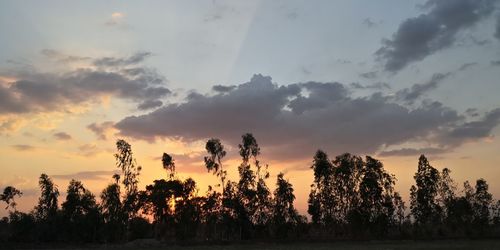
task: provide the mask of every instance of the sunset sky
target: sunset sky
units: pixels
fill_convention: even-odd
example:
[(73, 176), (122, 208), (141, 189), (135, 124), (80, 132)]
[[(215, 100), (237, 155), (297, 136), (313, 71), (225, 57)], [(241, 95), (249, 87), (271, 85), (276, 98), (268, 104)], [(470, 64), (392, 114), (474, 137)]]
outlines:
[[(190, 176), (197, 181), (200, 195), (204, 194), (208, 186), (219, 182), (203, 165), (204, 143), (211, 137), (221, 138), (228, 152), (224, 164), (231, 180), (236, 180), (239, 161), (237, 147), (243, 133), (252, 132), (261, 147), (261, 160), (269, 165), (271, 176), (268, 185), (274, 190), (276, 174), (283, 171), (294, 186), (297, 198), (296, 205), (301, 213), (306, 214), (307, 198), (313, 178), (310, 167), (314, 151), (322, 148), (331, 158), (345, 152), (375, 156), (398, 178), (396, 188), (407, 198), (420, 153), (426, 154), (433, 166), (439, 169), (449, 167), (457, 184), (485, 177), (496, 200), (500, 197), (500, 30), (500, 0), (408, 1), (391, 0), (371, 1), (290, 1), (201, 1), (0, 1), (0, 175), (0, 189), (10, 184), (24, 192), (17, 208), (23, 211), (31, 211), (39, 195), (37, 184), (39, 175), (45, 173), (52, 177), (65, 198), (65, 190), (71, 178), (80, 179), (97, 197), (117, 170), (113, 156), (116, 139), (123, 138), (130, 143), (137, 161), (144, 168), (140, 177), (141, 188), (156, 179), (167, 178), (159, 159), (164, 151), (174, 156), (180, 179)], [(8, 213), (1, 208), (0, 217)]]

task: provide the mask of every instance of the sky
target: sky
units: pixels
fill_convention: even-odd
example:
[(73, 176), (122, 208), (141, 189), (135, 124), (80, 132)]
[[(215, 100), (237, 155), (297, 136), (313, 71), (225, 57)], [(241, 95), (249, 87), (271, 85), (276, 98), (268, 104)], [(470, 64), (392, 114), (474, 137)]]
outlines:
[(220, 138), (228, 152), (223, 164), (232, 180), (237, 179), (238, 145), (243, 133), (252, 132), (261, 147), (261, 162), (268, 164), (271, 176), (267, 184), (274, 189), (276, 175), (282, 171), (294, 186), (297, 199), (295, 203), (301, 213), (307, 213), (307, 195), (314, 177), (310, 168), (315, 150), (322, 149), (332, 158), (344, 152), (377, 157), (398, 180), (395, 188), (407, 199), (420, 154), (425, 154), (436, 169), (450, 168), (459, 188), (465, 180), (486, 179), (495, 198), (500, 198), (500, 153), (500, 98), (500, 1), (491, 0), (365, 1), (358, 0), (312, 1), (70, 1), (6, 1), (0, 1), (0, 142), (0, 189), (11, 184), (25, 193), (18, 201), (18, 209), (29, 212), (35, 205), (39, 194), (37, 184), (39, 174), (45, 173), (52, 177), (61, 191), (63, 201), (66, 187), (72, 178), (80, 180), (98, 197), (117, 170), (114, 157), (116, 139), (125, 139), (131, 144), (136, 160), (143, 168), (140, 178), (141, 187), (168, 175), (161, 167), (160, 157), (165, 151), (174, 157), (179, 178), (193, 177), (197, 181), (200, 195), (218, 180), (203, 167), (204, 143), (211, 137)]

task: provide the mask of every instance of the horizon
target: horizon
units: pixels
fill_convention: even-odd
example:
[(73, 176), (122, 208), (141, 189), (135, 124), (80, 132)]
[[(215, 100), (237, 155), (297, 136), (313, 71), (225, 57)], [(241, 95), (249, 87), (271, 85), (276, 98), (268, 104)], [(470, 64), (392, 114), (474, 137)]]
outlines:
[[(160, 161), (164, 151), (174, 157), (179, 178), (193, 177), (202, 196), (209, 186), (218, 184), (218, 180), (204, 166), (205, 142), (211, 138), (220, 138), (228, 153), (224, 163), (229, 172), (228, 180), (236, 180), (239, 162), (238, 146), (244, 133), (252, 133), (261, 147), (261, 162), (269, 165), (268, 187), (274, 191), (276, 175), (282, 171), (295, 188), (295, 204), (301, 215), (307, 215), (307, 199), (313, 179), (312, 162), (315, 151), (322, 148), (331, 158), (346, 152), (363, 156), (370, 155), (382, 161), (386, 170), (397, 177), (395, 188), (407, 203), (419, 155), (425, 154), (436, 169), (450, 168), (460, 191), (464, 181), (486, 180), (495, 200), (500, 198), (499, 170), (500, 128), (499, 74), (500, 70), (500, 23), (498, 2), (492, 0), (470, 1), (387, 1), (378, 2), (340, 1), (253, 1), (155, 2), (149, 6), (127, 1), (115, 2), (88, 1), (69, 4), (63, 1), (35, 2), (3, 1), (0, 5), (0, 31), (7, 36), (0, 50), (0, 189), (10, 185), (22, 190), (23, 196), (17, 200), (18, 210), (28, 212), (35, 206), (38, 198), (38, 175), (47, 173), (58, 186), (63, 198), (70, 179), (80, 180), (97, 198), (119, 170), (114, 163), (115, 143), (120, 138), (129, 142), (139, 165), (143, 167), (140, 179), (140, 190), (160, 178), (168, 178)], [(9, 212), (1, 209), (0, 218)]]

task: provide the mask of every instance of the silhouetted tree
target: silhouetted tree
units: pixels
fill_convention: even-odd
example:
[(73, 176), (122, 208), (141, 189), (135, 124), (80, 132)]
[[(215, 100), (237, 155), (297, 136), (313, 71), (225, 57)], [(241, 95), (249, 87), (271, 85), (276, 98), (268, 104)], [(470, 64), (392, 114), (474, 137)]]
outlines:
[(364, 226), (368, 226), (372, 231), (372, 233), (382, 235), (387, 233), (390, 226), (393, 222), (395, 207), (393, 204), (394, 195), (393, 193), (395, 181), (395, 177), (384, 170), (383, 164), (379, 161), (367, 155), (365, 166), (362, 171), (362, 177), (359, 185), (360, 205), (357, 209), (361, 218), (361, 224)]
[(65, 202), (62, 203), (62, 212), (65, 224), (66, 233), (70, 239), (89, 242), (97, 240), (97, 233), (100, 227), (101, 221), (100, 222), (101, 217), (94, 196), (90, 191), (86, 189), (80, 181), (71, 180), (67, 190), (67, 194)]
[(474, 212), (473, 215), (473, 222), (480, 235), (484, 235), (487, 230), (489, 224), (491, 203), (492, 203), (492, 195), (488, 192), (489, 187), (486, 181), (481, 178), (476, 181), (475, 192), (473, 196), (473, 200), (472, 207)]
[(38, 235), (39, 240), (44, 241), (53, 241), (57, 239), (58, 235), (59, 228), (57, 228), (58, 204), (58, 200), (59, 192), (56, 186), (51, 179), (45, 174), (41, 174), (39, 181), (39, 186), (41, 190), (41, 195), (39, 199), (38, 204), (35, 208), (35, 216), (38, 226), (37, 228), (39, 236)]
[(105, 229), (104, 231), (106, 240), (112, 242), (117, 241), (123, 239), (127, 215), (123, 209), (123, 205), (120, 198), (121, 196), (121, 191), (119, 183), (119, 175), (114, 175), (115, 183), (110, 184), (102, 191), (100, 196), (101, 200), (100, 207), (105, 224)]
[(334, 186), (333, 182), (334, 178), (334, 168), (326, 153), (320, 150), (315, 153), (313, 160), (312, 168), (314, 173), (314, 182), (311, 186), (311, 190), (308, 202), (309, 203), (308, 212), (311, 215), (313, 223), (318, 224), (323, 224), (328, 225), (336, 222), (338, 219), (335, 212), (336, 208), (336, 200)]
[(441, 208), (438, 203), (437, 196), (439, 191), (440, 177), (439, 171), (432, 167), (425, 156), (421, 155), (419, 159), (418, 168), (414, 178), (416, 182), (416, 186), (412, 186), (410, 192), (410, 201), (411, 205), (410, 208), (416, 223), (422, 225), (422, 224), (439, 223), (441, 216)]
[[(207, 152), (210, 155), (204, 157), (205, 166), (209, 172), (213, 172), (216, 176), (220, 178), (221, 182), (221, 190), (224, 190), (225, 186), (225, 181), (227, 173), (223, 168), (221, 159), (225, 157), (226, 153), (224, 147), (221, 143), (219, 139), (213, 138), (208, 140), (205, 147)], [(224, 195), (222, 191), (222, 195)]]
[(294, 190), (292, 184), (288, 180), (284, 179), (284, 173), (279, 173), (277, 177), (276, 186), (274, 193), (273, 208), (272, 219), (272, 223), (275, 229), (275, 234), (280, 238), (288, 236), (289, 231), (296, 225), (301, 222), (301, 218), (298, 213), (293, 204), (295, 199)]
[(169, 178), (172, 179), (174, 178), (175, 174), (175, 164), (173, 159), (169, 154), (165, 153), (163, 153), (162, 158), (162, 163), (163, 167), (169, 174)]
[(116, 143), (118, 153), (115, 154), (116, 166), (121, 169), (123, 177), (122, 182), (125, 188), (125, 191), (123, 203), (123, 209), (127, 216), (127, 232), (131, 231), (130, 230), (130, 218), (136, 217), (141, 205), (139, 204), (138, 187), (139, 177), (142, 167), (138, 165), (134, 157), (132, 152), (131, 145), (124, 140), (119, 139)]
[(15, 196), (21, 197), (22, 196), (22, 192), (14, 187), (12, 186), (8, 186), (4, 188), (3, 193), (0, 194), (0, 201), (2, 201), (6, 203), (7, 205), (5, 209), (8, 209), (9, 207), (15, 210), (16, 210), (16, 206), (17, 204), (15, 201)]

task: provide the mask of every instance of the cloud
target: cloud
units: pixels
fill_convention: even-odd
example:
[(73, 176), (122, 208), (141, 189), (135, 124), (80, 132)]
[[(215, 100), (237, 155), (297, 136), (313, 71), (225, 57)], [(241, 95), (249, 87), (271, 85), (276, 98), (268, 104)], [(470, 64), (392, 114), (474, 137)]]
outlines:
[(377, 78), (378, 74), (378, 72), (376, 71), (370, 71), (372, 72), (367, 72), (359, 74), (362, 77), (368, 79), (372, 79)]
[(372, 28), (377, 26), (378, 24), (369, 18), (365, 18), (362, 22), (362, 24), (368, 28)]
[(107, 135), (112, 129), (113, 131), (114, 123), (115, 122), (107, 121), (99, 124), (97, 123), (93, 123), (88, 125), (87, 128), (92, 131), (96, 135), (99, 140), (105, 140), (107, 139)]
[(390, 85), (388, 83), (382, 82), (376, 82), (372, 84), (367, 85), (363, 85), (357, 82), (354, 82), (350, 84), (349, 87), (355, 89), (380, 89), (378, 90), (385, 89), (391, 89)]
[(411, 88), (407, 88), (400, 90), (396, 92), (395, 96), (397, 100), (402, 101), (408, 104), (412, 104), (419, 98), (428, 92), (437, 88), (441, 82), (442, 82), (453, 73), (449, 72), (447, 73), (438, 73), (434, 74), (428, 82), (421, 84), (414, 84)]
[(94, 60), (93, 64), (96, 66), (101, 67), (121, 67), (128, 66), (140, 63), (152, 55), (152, 53), (150, 52), (138, 52), (128, 57), (122, 58), (109, 57), (105, 57)]
[(383, 41), (383, 46), (376, 51), (376, 55), (384, 64), (385, 71), (396, 72), (406, 67), (409, 63), (420, 61), (436, 52), (450, 47), (455, 43), (457, 33), (473, 26), (485, 18), (491, 15), (494, 9), (495, 0), (456, 0), (452, 1), (430, 0), (423, 6), (429, 11), (414, 18), (406, 19), (399, 27), (392, 37)]
[(110, 17), (105, 23), (106, 26), (122, 26), (126, 27), (125, 18), (126, 17), (125, 13), (119, 12), (113, 12)]
[(500, 60), (495, 60), (497, 61), (492, 61), (489, 63), (493, 66), (500, 66)]
[[(237, 145), (243, 133), (252, 132), (265, 150), (278, 159), (288, 159), (308, 157), (318, 148), (337, 153), (347, 152), (360, 153), (373, 153), (382, 148), (407, 142), (416, 142), (440, 144), (447, 133), (464, 125), (464, 116), (438, 102), (425, 102), (411, 109), (394, 102), (391, 98), (378, 93), (364, 97), (353, 97), (341, 83), (328, 83), (314, 82), (298, 83), (280, 86), (272, 82), (270, 77), (255, 74), (250, 81), (239, 85), (233, 90), (224, 94), (208, 95), (196, 94), (187, 98), (185, 102), (164, 106), (147, 114), (127, 117), (118, 122), (115, 126), (122, 135), (152, 141), (158, 138), (174, 138), (188, 142), (206, 139), (212, 137), (218, 137), (231, 146)], [(481, 139), (484, 134), (477, 134), (477, 139)], [(497, 125), (492, 121), (489, 127)]]
[(54, 133), (53, 136), (58, 140), (71, 140), (72, 138), (72, 136), (67, 133), (63, 132), (56, 132), (58, 133)]
[(377, 154), (378, 155), (382, 157), (403, 156), (412, 156), (424, 154), (427, 155), (433, 155), (437, 154), (446, 153), (447, 151), (446, 149), (442, 148), (437, 148), (429, 147), (427, 148), (405, 148), (393, 150), (385, 151), (383, 151)]
[(90, 57), (84, 57), (72, 55), (67, 55), (56, 50), (50, 49), (43, 49), (40, 53), (48, 58), (49, 58), (61, 63), (71, 63), (76, 62), (87, 61), (91, 59)]
[(457, 126), (453, 128), (446, 133), (442, 134), (440, 140), (444, 144), (459, 144), (465, 141), (472, 141), (478, 138), (487, 138), (492, 136), (492, 131), (500, 122), (500, 108), (498, 108), (488, 112), (479, 120), (464, 123)]
[(499, 39), (500, 41), (500, 15), (498, 15), (497, 18), (496, 26), (495, 35), (494, 33), (495, 38)]
[(465, 63), (462, 65), (461, 66), (458, 70), (459, 71), (465, 71), (465, 70), (477, 65), (477, 63), (475, 62), (471, 62), (473, 63)]
[[(88, 67), (61, 73), (41, 73), (34, 71), (18, 70), (8, 70), (0, 74), (15, 80), (7, 84), (0, 84), (0, 114), (18, 114), (51, 112), (55, 111), (62, 112), (70, 112), (72, 106), (100, 102), (103, 96), (112, 96), (141, 104), (139, 108), (153, 104), (158, 104), (160, 99), (170, 94), (170, 90), (166, 86), (166, 79), (151, 69), (138, 67), (134, 65), (143, 61), (150, 53), (137, 53), (130, 57), (122, 58), (107, 57), (94, 60), (94, 64), (99, 68)], [(134, 67), (116, 68), (128, 66)]]
[(114, 171), (86, 171), (69, 174), (51, 175), (52, 178), (56, 179), (71, 180), (69, 179), (82, 180), (106, 180), (111, 179), (112, 175), (121, 173), (117, 170)]
[(25, 144), (18, 144), (14, 145), (11, 145), (12, 148), (18, 151), (32, 151), (36, 149), (34, 146)]
[(233, 85), (229, 86), (219, 85), (214, 85), (212, 88), (213, 91), (221, 93), (229, 92), (236, 88), (237, 87)]

